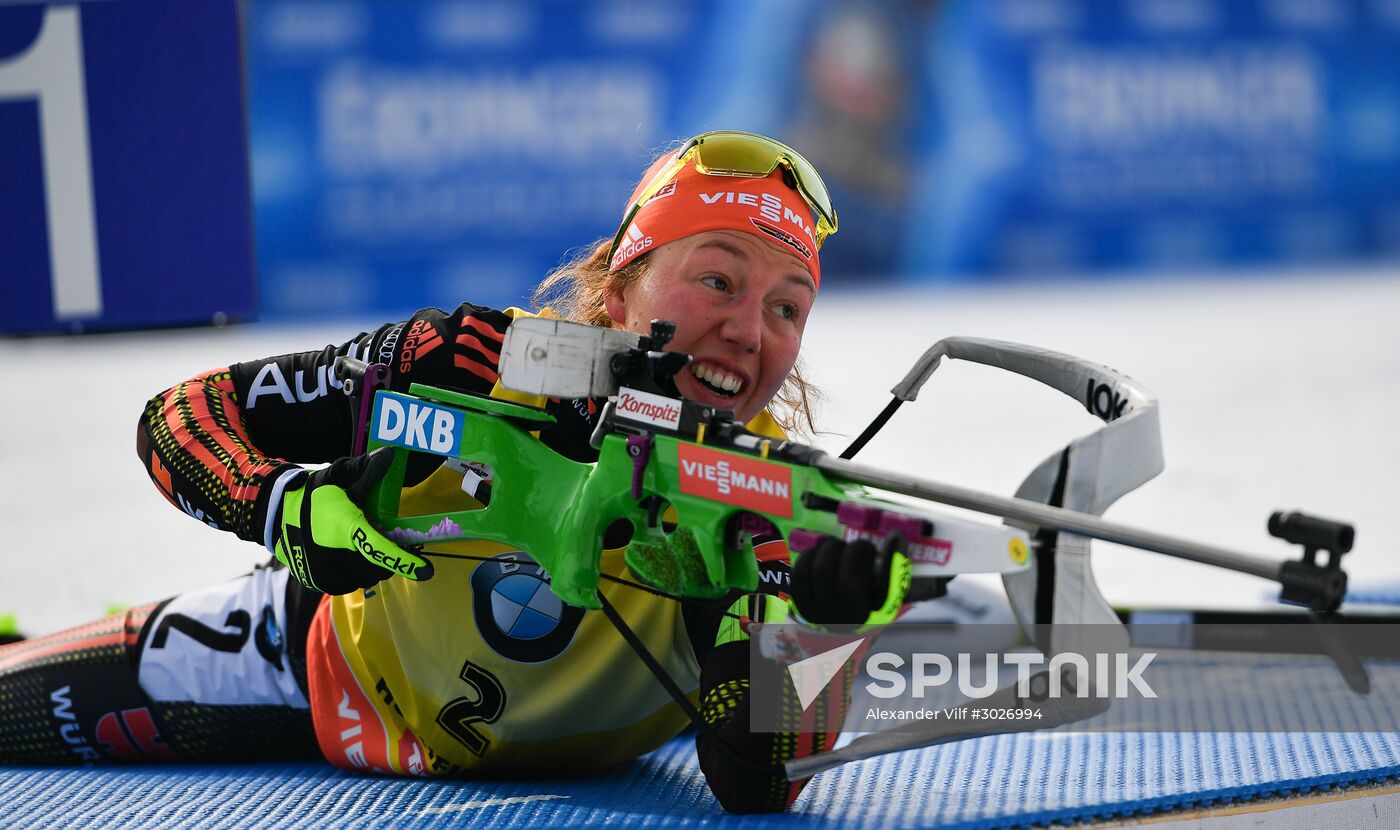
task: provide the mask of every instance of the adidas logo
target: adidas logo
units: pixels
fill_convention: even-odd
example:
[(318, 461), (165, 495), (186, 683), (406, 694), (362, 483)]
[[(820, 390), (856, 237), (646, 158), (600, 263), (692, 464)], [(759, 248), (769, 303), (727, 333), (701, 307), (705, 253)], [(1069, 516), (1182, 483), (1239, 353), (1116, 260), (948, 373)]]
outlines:
[(645, 233), (635, 222), (628, 229), (624, 235), (623, 242), (614, 255), (611, 267), (617, 267), (618, 263), (629, 260), (652, 246), (653, 238)]
[(410, 329), (402, 347), (399, 369), (400, 373), (407, 374), (412, 370), (414, 362), (435, 349), (443, 342), (441, 335), (426, 320), (417, 320)]

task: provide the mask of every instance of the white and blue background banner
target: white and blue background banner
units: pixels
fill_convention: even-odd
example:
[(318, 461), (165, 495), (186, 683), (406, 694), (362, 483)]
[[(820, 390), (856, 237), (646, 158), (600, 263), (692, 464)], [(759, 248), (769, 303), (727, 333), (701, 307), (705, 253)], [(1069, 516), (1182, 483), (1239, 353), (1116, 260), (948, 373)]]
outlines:
[(6, 289), (0, 312), (0, 331), (81, 330), (85, 327), (124, 328), (253, 319), (256, 308), (237, 8), (232, 0), (192, 4), (117, 0), (66, 4), (0, 3), (0, 282)]
[(1309, 263), (1394, 255), (1400, 252), (1400, 21), (1400, 4), (1386, 0), (1128, 0), (1122, 2), (991, 0), (950, 3), (926, 55), (928, 73), (937, 80), (936, 104), (924, 113), (937, 121), (921, 148), (922, 175), (911, 203), (919, 233), (908, 235), (903, 269), (915, 274), (1034, 274), (1052, 271)]
[(1400, 253), (1400, 68), (1388, 56), (1400, 50), (1400, 3), (1365, 0), (1124, 0), (956, 0), (942, 4), (903, 2), (498, 2), (482, 2), (362, 3), (249, 2), (245, 8), (255, 205), (265, 309), (277, 315), (378, 307), (399, 312), (467, 297), (489, 304), (519, 303), (565, 252), (614, 232), (626, 197), (651, 154), (673, 139), (714, 128), (737, 127), (779, 135), (809, 155), (830, 180), (843, 227), (823, 256), (831, 287), (863, 285), (872, 280), (973, 281), (1170, 268), (1206, 269), (1375, 259)]
[(881, 281), (960, 282), (1347, 262), (1388, 260), (1400, 253), (1400, 10), (1397, 0), (885, 0), (779, 0), (758, 4), (726, 0), (421, 0), (218, 0), (194, 9), (164, 0), (0, 4), (0, 269), (12, 291), (0, 324), (7, 331), (125, 328), (229, 319), (331, 317), (345, 313), (402, 316), (423, 305), (524, 304), (530, 288), (569, 252), (612, 233), (639, 171), (669, 141), (712, 128), (752, 129), (781, 137), (805, 152), (829, 178), (843, 226), (823, 256), (834, 289)]

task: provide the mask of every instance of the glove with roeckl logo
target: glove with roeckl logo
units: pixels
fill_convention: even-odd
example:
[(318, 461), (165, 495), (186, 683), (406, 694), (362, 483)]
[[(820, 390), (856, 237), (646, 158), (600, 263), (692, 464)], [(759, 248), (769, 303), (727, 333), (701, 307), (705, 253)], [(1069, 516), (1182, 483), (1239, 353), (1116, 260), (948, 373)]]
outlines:
[(393, 459), (390, 448), (382, 448), (367, 455), (342, 459), (307, 475), (299, 486), (289, 487), (282, 496), (274, 548), (275, 555), (304, 586), (320, 592), (337, 595), (369, 587), (396, 574), (418, 582), (432, 577), (433, 566), (380, 533), (369, 521), (361, 507), (370, 488), (382, 478)]

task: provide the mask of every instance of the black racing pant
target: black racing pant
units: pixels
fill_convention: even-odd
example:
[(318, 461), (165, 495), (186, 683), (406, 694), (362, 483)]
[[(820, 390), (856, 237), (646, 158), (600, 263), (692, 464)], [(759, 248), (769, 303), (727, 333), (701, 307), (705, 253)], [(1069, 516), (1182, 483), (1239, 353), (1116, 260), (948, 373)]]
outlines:
[(245, 652), (269, 663), (264, 672), (285, 671), (306, 696), (305, 647), (308, 629), (320, 596), (287, 579), (280, 611), (219, 607), (213, 620), (167, 610), (177, 601), (205, 595), (199, 592), (136, 608), (51, 635), (0, 646), (0, 764), (64, 764), (102, 762), (237, 761), (320, 758), (309, 709), (258, 702), (156, 699), (141, 686), (142, 666), (164, 658), (178, 669), (202, 648), (230, 660)]

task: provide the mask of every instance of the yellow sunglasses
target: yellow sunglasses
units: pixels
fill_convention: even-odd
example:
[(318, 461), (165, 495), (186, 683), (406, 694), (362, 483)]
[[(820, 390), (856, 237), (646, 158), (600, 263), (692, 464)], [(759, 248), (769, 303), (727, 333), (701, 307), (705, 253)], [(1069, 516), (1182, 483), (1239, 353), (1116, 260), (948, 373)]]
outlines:
[(629, 208), (615, 236), (606, 261), (611, 262), (637, 212), (681, 171), (687, 163), (692, 163), (697, 171), (706, 175), (757, 178), (768, 177), (780, 164), (790, 172), (792, 185), (816, 214), (815, 243), (819, 249), (826, 238), (836, 233), (838, 226), (837, 216), (826, 187), (815, 167), (800, 154), (783, 143), (758, 134), (740, 131), (713, 131), (694, 136), (683, 145), (673, 160), (654, 175)]

